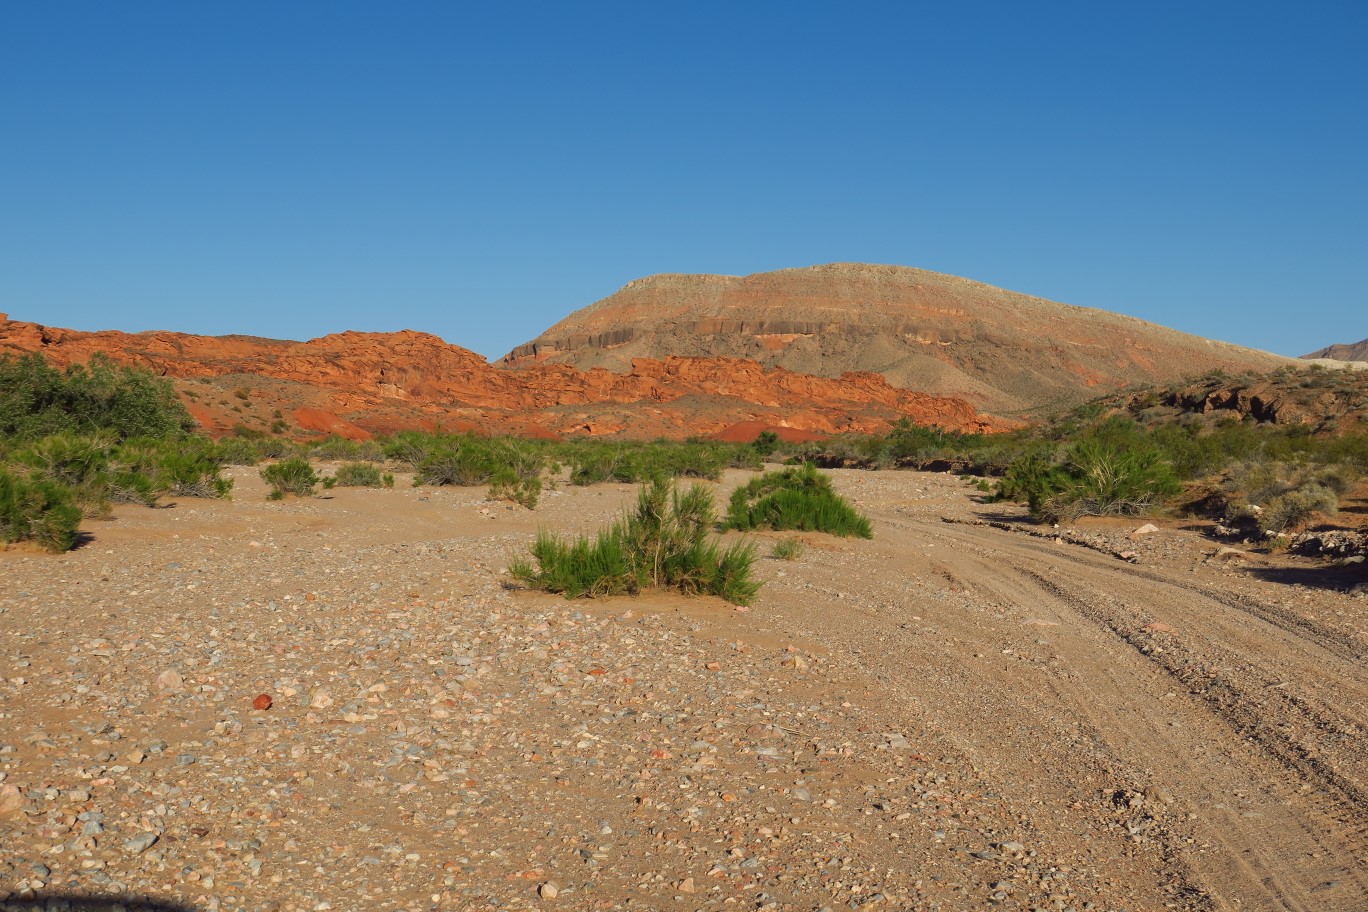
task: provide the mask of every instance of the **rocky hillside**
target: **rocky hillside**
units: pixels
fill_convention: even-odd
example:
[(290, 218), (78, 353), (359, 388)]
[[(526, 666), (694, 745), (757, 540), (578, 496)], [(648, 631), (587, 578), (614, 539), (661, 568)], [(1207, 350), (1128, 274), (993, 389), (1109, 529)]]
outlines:
[(1209, 370), (1243, 371), (1274, 368), (1290, 359), (1193, 336), (1125, 316), (1052, 302), (960, 278), (908, 267), (849, 264), (833, 264), (737, 277), (709, 275), (657, 275), (632, 282), (615, 294), (572, 314), (503, 358), (505, 367), (559, 364), (626, 372), (635, 358), (717, 355), (753, 359), (763, 364), (826, 377), (853, 370), (882, 374), (893, 386), (969, 400), (976, 408), (1001, 415), (1028, 414), (1047, 406), (1076, 403), (1131, 384), (1169, 382)]
[(1350, 362), (1368, 362), (1368, 338), (1357, 343), (1351, 344), (1334, 344), (1300, 357), (1311, 360), (1326, 359)]
[(1334, 370), (1319, 365), (1293, 366), (1273, 371), (1229, 376), (1218, 372), (1166, 387), (1153, 387), (1129, 391), (1098, 401), (1104, 409), (1130, 412), (1153, 422), (1174, 420), (1199, 414), (1215, 421), (1234, 419), (1281, 425), (1302, 425), (1317, 434), (1332, 435), (1368, 427), (1368, 370)]
[(422, 426), (530, 435), (613, 434), (652, 438), (735, 433), (735, 428), (783, 428), (819, 434), (881, 431), (900, 418), (967, 431), (1003, 428), (1004, 422), (979, 415), (967, 401), (899, 389), (877, 374), (852, 372), (835, 378), (814, 376), (731, 358), (671, 357), (639, 360), (621, 373), (549, 363), (518, 372), (499, 370), (475, 353), (423, 333), (408, 331), (386, 334), (345, 332), (300, 343), (243, 336), (211, 337), (171, 333), (78, 332), (0, 318), (0, 354), (40, 351), (58, 366), (87, 360), (96, 353), (173, 378), (192, 415), (210, 432), (223, 432), (239, 424), (255, 430), (316, 431), (358, 437), (375, 432)]

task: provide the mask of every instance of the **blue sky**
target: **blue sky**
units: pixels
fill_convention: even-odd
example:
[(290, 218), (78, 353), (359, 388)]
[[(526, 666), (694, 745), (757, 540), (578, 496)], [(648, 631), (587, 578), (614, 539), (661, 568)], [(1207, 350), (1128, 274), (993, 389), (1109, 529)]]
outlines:
[(1291, 355), (1368, 335), (1368, 3), (648, 3), (50, 2), (0, 7), (0, 312), (46, 325), (308, 338), (334, 331), (420, 329), (493, 357), (633, 279), (656, 272), (748, 273), (837, 261), (894, 263), (956, 274), (1059, 301), (1121, 312), (1201, 335)]

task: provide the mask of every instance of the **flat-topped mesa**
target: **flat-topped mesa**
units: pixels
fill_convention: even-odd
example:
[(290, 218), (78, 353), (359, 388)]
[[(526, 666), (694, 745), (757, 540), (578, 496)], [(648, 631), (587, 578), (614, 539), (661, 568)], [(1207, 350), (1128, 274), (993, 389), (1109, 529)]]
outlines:
[(501, 359), (501, 366), (519, 368), (549, 362), (624, 372), (635, 358), (677, 356), (747, 358), (802, 373), (834, 377), (851, 370), (876, 371), (897, 387), (968, 399), (979, 408), (1005, 414), (1076, 402), (1136, 383), (1168, 382), (1216, 368), (1232, 371), (1271, 369), (1288, 359), (1178, 332), (1123, 315), (1047, 301), (966, 279), (908, 267), (841, 263), (742, 276), (666, 274), (632, 281), (617, 292), (574, 313)]

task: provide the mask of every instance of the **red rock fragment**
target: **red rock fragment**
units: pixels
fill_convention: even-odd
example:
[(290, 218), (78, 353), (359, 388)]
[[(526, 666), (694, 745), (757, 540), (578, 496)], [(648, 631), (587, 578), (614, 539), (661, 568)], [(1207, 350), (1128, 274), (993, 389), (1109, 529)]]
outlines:
[(273, 704), (273, 698), (269, 695), (264, 693), (257, 696), (253, 701), (253, 707), (257, 710), (269, 710)]

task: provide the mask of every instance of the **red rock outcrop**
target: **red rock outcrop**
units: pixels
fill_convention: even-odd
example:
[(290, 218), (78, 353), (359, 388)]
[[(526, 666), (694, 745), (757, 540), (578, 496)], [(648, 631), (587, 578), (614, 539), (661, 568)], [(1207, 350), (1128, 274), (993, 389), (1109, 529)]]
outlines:
[[(112, 331), (85, 333), (8, 320), (0, 325), (0, 352), (40, 351), (57, 365), (84, 362), (96, 353), (176, 379), (196, 421), (215, 432), (255, 417), (264, 423), (261, 409), (272, 405), (278, 421), (288, 411), (297, 427), (357, 438), (369, 433), (424, 426), (543, 436), (582, 433), (677, 437), (716, 433), (744, 421), (821, 434), (880, 431), (901, 417), (960, 431), (992, 431), (1010, 424), (978, 414), (965, 400), (930, 396), (895, 387), (877, 373), (851, 372), (835, 377), (811, 376), (736, 358), (671, 357), (635, 360), (627, 371), (580, 370), (566, 364), (545, 364), (521, 371), (498, 370), (476, 354), (428, 334), (410, 331), (384, 334), (345, 332), (298, 343), (241, 336), (209, 337), (166, 332), (130, 334)], [(199, 391), (205, 385), (221, 395), (216, 405)]]

